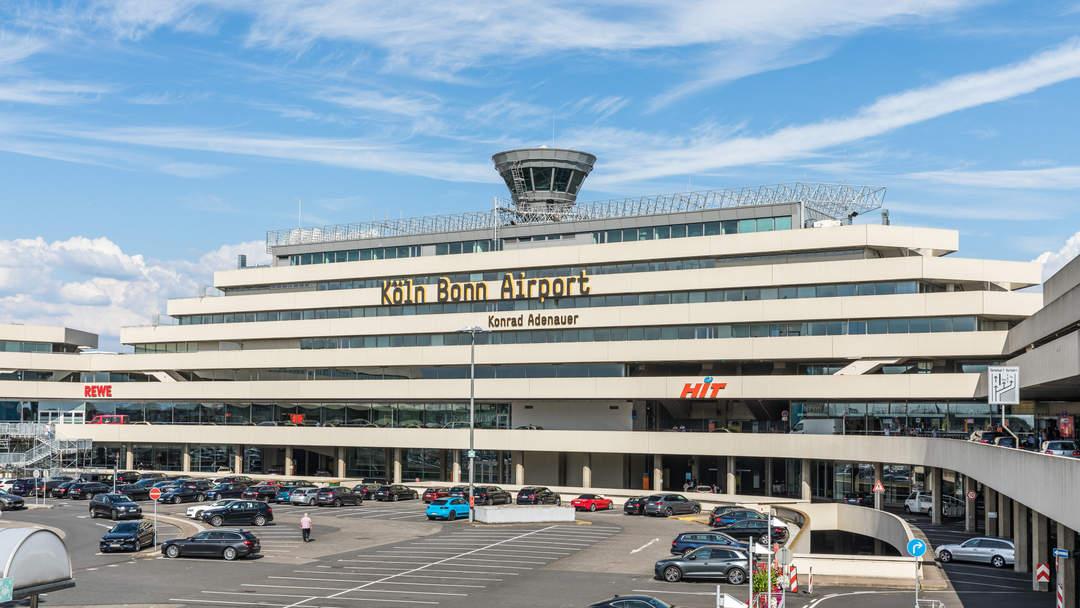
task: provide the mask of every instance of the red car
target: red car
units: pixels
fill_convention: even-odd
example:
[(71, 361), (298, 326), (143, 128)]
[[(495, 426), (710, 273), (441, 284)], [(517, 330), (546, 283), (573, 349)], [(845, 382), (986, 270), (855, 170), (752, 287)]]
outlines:
[(429, 503), (434, 500), (447, 497), (449, 496), (449, 488), (443, 487), (437, 487), (435, 488), (429, 488), (424, 491), (422, 497), (423, 503)]
[(612, 508), (612, 500), (599, 495), (587, 494), (583, 494), (571, 501), (571, 506), (578, 510), (586, 510), (590, 511), (603, 510), (608, 510)]

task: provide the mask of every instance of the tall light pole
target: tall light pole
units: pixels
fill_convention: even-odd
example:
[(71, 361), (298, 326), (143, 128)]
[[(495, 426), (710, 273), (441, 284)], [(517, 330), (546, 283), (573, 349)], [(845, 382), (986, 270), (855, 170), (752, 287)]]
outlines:
[(475, 418), (475, 356), (476, 334), (481, 333), (486, 333), (488, 330), (479, 326), (471, 326), (456, 330), (460, 333), (468, 333), (470, 337), (470, 373), (469, 424), (468, 476), (469, 516), (470, 523), (475, 521), (474, 509), (475, 505), (474, 496), (474, 467), (475, 457), (474, 440)]

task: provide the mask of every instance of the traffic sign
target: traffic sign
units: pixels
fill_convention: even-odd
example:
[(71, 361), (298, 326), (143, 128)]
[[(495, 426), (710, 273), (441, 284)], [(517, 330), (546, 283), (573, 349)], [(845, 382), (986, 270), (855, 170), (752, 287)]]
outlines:
[(967, 493), (967, 498), (972, 501), (976, 500), (977, 494), (975, 490), (969, 490)]
[(880, 480), (876, 481), (872, 491), (876, 493), (884, 493), (885, 489), (882, 484)]
[(33, 477), (36, 478), (40, 478), (42, 474), (41, 470), (39, 469), (35, 469), (33, 473)]
[(8, 577), (6, 578), (0, 578), (0, 601), (11, 601), (13, 593), (13, 577)]
[(160, 498), (161, 494), (161, 490), (158, 488), (152, 488), (148, 493), (150, 500), (156, 500)]
[(907, 545), (907, 552), (914, 557), (920, 557), (926, 552), (926, 543), (920, 539), (911, 539)]
[(1055, 558), (1066, 559), (1070, 558), (1070, 554), (1069, 550), (1062, 548), (1054, 548), (1052, 553)]
[(1048, 564), (1038, 564), (1036, 570), (1036, 582), (1050, 582), (1050, 570)]
[(472, 449), (468, 450), (467, 455), (468, 458), (475, 458), (476, 454), (475, 450), (470, 450)]

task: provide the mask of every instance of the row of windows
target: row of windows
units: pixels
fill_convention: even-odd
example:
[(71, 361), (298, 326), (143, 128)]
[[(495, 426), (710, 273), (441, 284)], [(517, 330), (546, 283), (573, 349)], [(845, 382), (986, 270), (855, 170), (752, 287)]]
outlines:
[[(177, 353), (198, 352), (198, 344), (195, 342), (170, 342), (168, 343), (154, 343), (136, 344), (134, 347), (134, 353)], [(200, 321), (194, 321), (192, 317), (179, 317), (180, 325), (189, 324), (200, 324)], [(194, 317), (213, 317), (213, 315), (197, 315)], [(210, 323), (216, 322), (211, 319)], [(202, 323), (206, 323), (205, 319)]]
[(0, 380), (33, 381), (58, 382), (87, 383), (152, 382), (157, 382), (156, 378), (147, 374), (136, 372), (115, 372), (101, 371), (97, 372), (59, 371), (58, 372), (37, 370), (3, 370), (0, 374)]
[[(586, 174), (581, 171), (567, 168), (537, 167), (521, 167), (521, 174), (526, 191), (543, 191), (566, 192), (575, 195)], [(507, 171), (504, 175), (504, 180), (511, 191), (516, 191), (511, 174)]]
[[(467, 379), (469, 374), (469, 365), (454, 366), (339, 367), (331, 368), (199, 370), (179, 372), (188, 381), (299, 381), (322, 380), (395, 380), (418, 379)], [(624, 364), (540, 364), (536, 365), (476, 365), (476, 378), (563, 378), (622, 377), (627, 375)]]
[[(438, 303), (394, 306), (378, 305), (344, 308), (209, 314), (180, 316), (178, 322), (182, 325), (350, 318), (481, 312), (502, 312), (616, 306), (634, 306), (785, 299), (926, 293), (942, 291), (943, 286), (915, 281), (886, 282), (723, 289), (613, 295), (579, 296), (544, 300), (495, 300), (483, 302)], [(178, 346), (176, 350), (144, 350), (135, 352), (190, 352)], [(163, 345), (148, 345), (158, 349)]]
[(491, 251), (494, 243), (492, 239), (482, 239), (478, 240), (458, 241), (446, 243), (439, 243), (435, 245), (435, 255), (447, 255), (467, 253), (478, 253)]
[[(505, 331), (476, 334), (477, 344), (523, 344), (622, 341), (807, 336), (960, 332), (987, 330), (1008, 329), (1008, 323), (978, 320), (972, 316), (952, 317), (821, 321), (776, 323), (752, 323), (709, 325), (633, 327), (547, 330)], [(376, 336), (301, 338), (300, 349), (330, 349), (461, 345), (469, 344), (470, 334), (453, 332), (447, 333)]]
[(710, 236), (792, 229), (792, 217), (789, 215), (772, 217), (683, 224), (679, 224), (597, 231), (593, 233), (593, 243), (608, 243), (704, 236)]
[(0, 340), (0, 352), (44, 353), (52, 352), (52, 343), (47, 343), (16, 341), (8, 341)]
[(282, 290), (298, 290), (313, 289), (319, 291), (348, 289), (379, 288), (384, 280), (409, 279), (415, 284), (436, 284), (442, 276), (453, 282), (501, 280), (505, 272), (511, 272), (517, 278), (523, 271), (526, 278), (549, 278), (581, 274), (582, 269), (589, 275), (704, 269), (751, 264), (790, 263), (805, 261), (815, 261), (825, 258), (849, 259), (853, 256), (868, 257), (868, 251), (863, 249), (834, 250), (740, 256), (689, 258), (683, 259), (581, 266), (538, 268), (521, 270), (402, 276), (360, 279), (278, 284), (226, 288), (227, 293), (236, 294)]
[(417, 257), (421, 256), (421, 246), (416, 245), (408, 246), (384, 247), (295, 254), (289, 256), (291, 266), (301, 265), (376, 260)]

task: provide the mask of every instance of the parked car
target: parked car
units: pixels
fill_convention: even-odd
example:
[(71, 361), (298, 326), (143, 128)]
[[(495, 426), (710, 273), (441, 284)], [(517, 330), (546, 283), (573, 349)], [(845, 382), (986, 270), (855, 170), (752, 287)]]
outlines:
[(561, 496), (553, 491), (546, 487), (525, 487), (518, 491), (516, 498), (516, 504), (546, 504), (561, 505)]
[(149, 491), (157, 482), (153, 479), (143, 479), (132, 483), (122, 485), (117, 487), (117, 492), (122, 493), (126, 495), (133, 500), (149, 500)]
[(1018, 446), (1016, 438), (1010, 435), (1002, 435), (997, 437), (993, 440), (993, 444), (999, 447), (1015, 448), (1019, 447)]
[(623, 511), (625, 515), (643, 515), (645, 505), (649, 497), (631, 497), (624, 502)]
[(20, 479), (13, 482), (8, 490), (9, 493), (21, 496), (29, 496), (34, 494), (35, 485), (41, 482), (39, 479), (30, 478), (28, 479)]
[(98, 482), (112, 486), (113, 477), (111, 473), (83, 473), (79, 476), (79, 480), (85, 482)]
[(583, 494), (571, 500), (571, 505), (577, 510), (586, 510), (590, 511), (603, 510), (611, 510), (613, 501), (600, 495), (592, 494)]
[(13, 484), (18, 480), (14, 478), (4, 479), (0, 480), (0, 491), (9, 492)]
[(632, 595), (622, 596), (616, 595), (608, 600), (590, 604), (587, 608), (673, 608), (672, 605), (650, 596), (640, 596)]
[(271, 482), (248, 487), (242, 494), (242, 498), (247, 499), (262, 500), (260, 501), (268, 502), (274, 498), (278, 490), (281, 486), (276, 482)]
[(190, 507), (188, 507), (185, 514), (189, 518), (200, 520), (203, 512), (208, 509), (214, 508), (225, 507), (237, 501), (234, 499), (222, 499), (211, 503), (194, 505)]
[(265, 525), (273, 520), (273, 511), (270, 506), (262, 502), (247, 500), (238, 500), (226, 506), (204, 510), (201, 516), (202, 520), (216, 527), (228, 524), (249, 524), (257, 526)]
[(137, 482), (140, 478), (139, 472), (134, 471), (124, 471), (117, 473), (116, 478), (117, 484), (129, 484)]
[(426, 510), (426, 515), (429, 520), (440, 519), (444, 519), (452, 521), (459, 517), (468, 517), (469, 513), (469, 506), (467, 501), (463, 498), (458, 497), (456, 498), (448, 498), (436, 499), (429, 504)]
[(160, 480), (166, 477), (164, 473), (156, 472), (150, 472), (146, 473), (141, 473), (138, 478), (139, 480), (148, 479), (155, 479)]
[(23, 498), (5, 491), (0, 491), (0, 511), (15, 510), (25, 508), (25, 502)]
[(91, 499), (97, 494), (107, 493), (111, 491), (111, 486), (105, 484), (100, 482), (79, 482), (69, 487), (67, 491), (68, 498), (75, 499)]
[(682, 495), (674, 494), (659, 494), (648, 497), (645, 507), (645, 515), (658, 516), (670, 516), (676, 514), (682, 514), (691, 513), (695, 514), (700, 512), (700, 504), (696, 501), (689, 500)]
[(81, 482), (73, 480), (63, 482), (54, 487), (50, 492), (51, 497), (59, 499), (69, 498), (68, 493), (69, 488)]
[(205, 494), (206, 499), (213, 500), (227, 498), (242, 498), (244, 493), (249, 487), (238, 483), (220, 483), (211, 487)]
[[(73, 478), (68, 476), (61, 476), (57, 477), (51, 478), (44, 482), (44, 486), (46, 495), (51, 496), (52, 494), (52, 490), (63, 483), (73, 481)], [(41, 484), (37, 484), (38, 492), (40, 492)]]
[(89, 514), (92, 519), (100, 516), (104, 516), (114, 520), (129, 518), (142, 518), (142, 508), (123, 493), (108, 493), (95, 495), (89, 502)]
[(380, 484), (368, 483), (364, 483), (362, 484), (358, 484), (353, 487), (353, 492), (361, 496), (363, 500), (374, 500), (376, 492), (381, 486)]
[(997, 568), (1002, 568), (1014, 564), (1014, 546), (1011, 540), (1002, 538), (986, 537), (976, 537), (958, 544), (951, 544), (943, 545), (937, 548), (937, 556), (939, 560), (945, 563), (953, 561), (966, 561), (982, 563), (987, 563)]
[(226, 560), (230, 560), (259, 554), (261, 546), (258, 538), (250, 532), (242, 530), (235, 531), (227, 530), (210, 530), (197, 533), (191, 537), (165, 541), (161, 547), (162, 554), (170, 558), (175, 558), (183, 556), (196, 557), (220, 557)]
[(907, 513), (922, 513), (929, 514), (932, 508), (932, 497), (930, 493), (918, 491), (912, 491), (904, 502), (904, 511)]
[(848, 493), (844, 494), (840, 502), (846, 504), (858, 506), (873, 507), (874, 505), (874, 499), (871, 494), (859, 492), (861, 493)]
[(730, 507), (718, 513), (715, 510), (710, 516), (710, 526), (715, 527), (725, 525), (747, 519), (765, 519), (765, 515), (756, 510), (743, 507)]
[(424, 490), (422, 497), (423, 502), (429, 503), (437, 499), (444, 498), (449, 496), (449, 488), (445, 487), (432, 487)]
[(279, 488), (278, 489), (274, 497), (273, 501), (277, 503), (289, 503), (291, 495), (296, 490), (301, 489), (314, 488), (315, 486), (307, 482), (302, 485), (285, 485)]
[(290, 504), (299, 505), (314, 505), (315, 503), (316, 494), (320, 488), (314, 487), (295, 488), (290, 494), (289, 501)]
[(1002, 431), (992, 430), (976, 430), (971, 433), (969, 440), (972, 441), (987, 444), (992, 444), (996, 438), (1003, 435)]
[[(721, 532), (737, 539), (755, 538), (763, 544), (770, 540), (770, 532), (768, 524), (765, 519), (748, 519), (727, 524), (715, 528), (714, 532)], [(786, 538), (788, 533), (787, 527), (773, 524), (771, 532), (771, 540), (783, 542)]]
[(1080, 457), (1080, 448), (1075, 440), (1051, 440), (1049, 441), (1043, 441), (1040, 449), (1043, 453), (1053, 455), (1075, 457)]
[(344, 505), (360, 506), (362, 498), (353, 492), (350, 488), (339, 486), (318, 488), (315, 495), (315, 504), (319, 506), (327, 506), (340, 507)]
[(113, 526), (99, 541), (99, 552), (104, 553), (125, 550), (141, 551), (143, 547), (154, 546), (154, 529), (153, 522), (148, 520), (133, 522), (120, 522)]
[(704, 485), (698, 485), (691, 489), (690, 491), (698, 493), (708, 493), (710, 494), (715, 493), (712, 486)]
[(178, 485), (170, 488), (162, 493), (156, 502), (164, 503), (179, 504), (183, 502), (202, 502), (205, 498), (205, 493), (192, 487), (184, 485)]
[(397, 484), (385, 485), (379, 488), (375, 494), (375, 500), (380, 501), (395, 501), (407, 499), (417, 499), (419, 496), (416, 490), (410, 489), (403, 485)]
[(240, 475), (230, 475), (213, 480), (215, 484), (231, 484), (247, 486), (253, 485), (255, 483), (253, 479), (249, 477)]
[(495, 486), (474, 486), (475, 505), (513, 504), (513, 496), (507, 491)]
[(673, 540), (670, 550), (672, 554), (680, 555), (703, 546), (726, 546), (738, 548), (745, 551), (748, 547), (748, 543), (740, 541), (722, 532), (688, 532), (679, 534)]
[(725, 579), (730, 585), (741, 585), (746, 582), (749, 568), (749, 558), (746, 552), (728, 547), (701, 547), (681, 556), (657, 561), (654, 566), (654, 575), (668, 582), (677, 582), (686, 578), (700, 578)]

